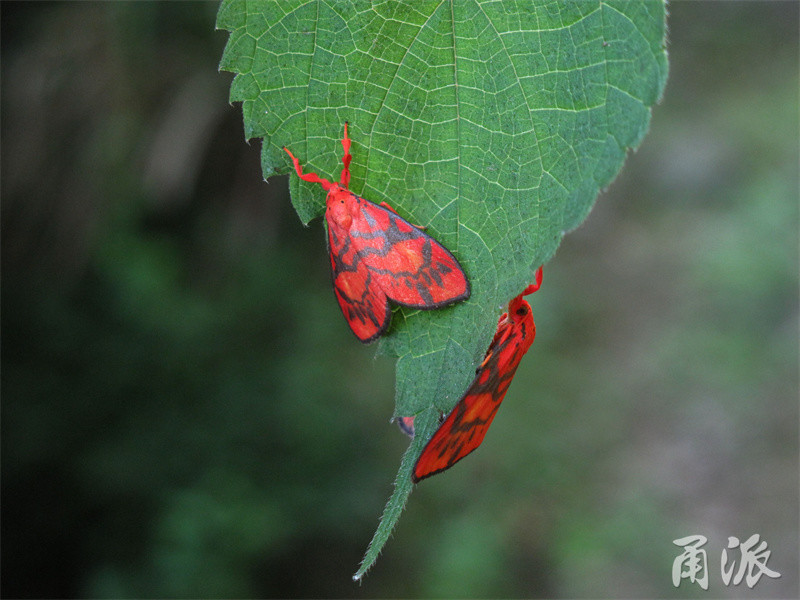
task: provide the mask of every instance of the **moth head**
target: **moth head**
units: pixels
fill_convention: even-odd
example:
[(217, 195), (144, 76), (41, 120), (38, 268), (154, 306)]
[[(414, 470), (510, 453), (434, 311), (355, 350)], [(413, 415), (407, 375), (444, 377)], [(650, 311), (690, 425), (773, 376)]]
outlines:
[(509, 304), (508, 318), (514, 322), (521, 322), (526, 316), (530, 314), (531, 310), (530, 306), (527, 301), (523, 299), (522, 295), (521, 295), (514, 298)]
[(339, 184), (334, 184), (328, 193), (326, 201), (326, 217), (329, 223), (333, 223), (348, 230), (352, 222), (352, 214), (351, 207), (353, 194)]

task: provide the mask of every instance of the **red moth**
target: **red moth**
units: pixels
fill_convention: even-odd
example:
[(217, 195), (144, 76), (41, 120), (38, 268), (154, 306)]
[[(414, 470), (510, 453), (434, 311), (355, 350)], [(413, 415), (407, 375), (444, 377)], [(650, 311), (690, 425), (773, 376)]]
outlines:
[[(471, 385), (426, 445), (416, 463), (412, 475), (412, 480), (416, 482), (446, 470), (480, 446), (510, 385), (521, 359), (533, 343), (535, 335), (535, 326), (530, 306), (523, 297), (539, 289), (542, 279), (541, 266), (536, 273), (535, 281), (509, 303), (508, 312), (501, 315), (495, 335)], [(398, 423), (403, 431), (413, 435), (413, 417), (400, 417)]]
[(298, 160), (285, 148), (293, 162), (298, 176), (305, 181), (319, 183), (327, 193), (325, 214), (334, 290), (341, 309), (353, 332), (364, 344), (373, 341), (387, 329), (390, 319), (389, 300), (401, 305), (421, 309), (440, 308), (468, 298), (470, 294), (470, 285), (460, 265), (450, 252), (430, 236), (403, 219), (387, 203), (375, 204), (349, 191), (351, 153), (347, 122), (342, 141), (344, 167), (338, 184), (326, 180), (313, 173), (304, 174)]

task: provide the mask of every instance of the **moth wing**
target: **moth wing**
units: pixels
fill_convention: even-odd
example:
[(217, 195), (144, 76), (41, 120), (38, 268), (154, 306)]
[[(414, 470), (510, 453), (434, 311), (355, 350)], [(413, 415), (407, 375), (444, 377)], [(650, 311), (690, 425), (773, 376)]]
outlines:
[(413, 438), (415, 434), (415, 430), (414, 423), (415, 418), (413, 415), (409, 417), (397, 417), (395, 420), (400, 430), (407, 435), (412, 438)]
[(388, 327), (391, 315), (387, 296), (380, 286), (375, 283), (373, 274), (355, 249), (350, 237), (337, 235), (333, 228), (329, 227), (329, 251), (334, 292), (340, 307), (351, 329), (358, 339), (364, 343), (369, 343), (381, 335)]
[(468, 392), (459, 402), (445, 420), (425, 447), (415, 465), (412, 478), (415, 483), (449, 468), (479, 447), (482, 442), (499, 406), (499, 402), (494, 402), (490, 393), (486, 392), (477, 394)]
[(351, 235), (364, 262), (372, 273), (374, 281), (393, 302), (410, 307), (424, 309), (439, 308), (468, 298), (470, 294), (469, 282), (460, 264), (448, 250), (428, 234), (415, 227), (388, 208), (360, 199), (359, 211), (351, 229)]

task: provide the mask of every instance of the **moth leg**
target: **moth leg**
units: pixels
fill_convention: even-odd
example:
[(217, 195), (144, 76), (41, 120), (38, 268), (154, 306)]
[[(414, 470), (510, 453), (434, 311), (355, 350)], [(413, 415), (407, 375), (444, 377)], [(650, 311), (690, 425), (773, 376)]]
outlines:
[(350, 174), (349, 167), (352, 157), (350, 153), (351, 140), (348, 135), (348, 122), (345, 122), (344, 129), (344, 135), (342, 142), (344, 153), (342, 160), (344, 166), (342, 172), (340, 182), (346, 189), (349, 189)]
[(308, 173), (304, 174), (297, 158), (285, 147), (282, 149), (284, 149), (293, 161), (295, 169), (299, 178), (305, 181), (313, 183), (320, 183), (325, 191), (329, 191), (333, 184), (327, 180), (319, 177), (316, 173)]

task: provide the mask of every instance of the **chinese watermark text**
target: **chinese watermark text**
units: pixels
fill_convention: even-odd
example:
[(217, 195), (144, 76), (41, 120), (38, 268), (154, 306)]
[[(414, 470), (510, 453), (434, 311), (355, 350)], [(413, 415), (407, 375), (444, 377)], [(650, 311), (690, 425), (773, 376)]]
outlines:
[[(728, 538), (728, 546), (721, 551), (721, 576), (724, 584), (738, 586), (744, 580), (747, 587), (752, 589), (758, 582), (762, 575), (772, 578), (780, 578), (780, 573), (769, 568), (766, 564), (771, 554), (765, 541), (760, 541), (760, 534), (754, 534), (743, 542), (732, 536)], [(708, 569), (707, 552), (702, 547), (708, 542), (704, 535), (692, 535), (674, 540), (672, 543), (684, 549), (674, 560), (672, 568), (672, 580), (674, 587), (678, 588), (682, 580), (698, 584), (703, 590), (708, 590)]]

